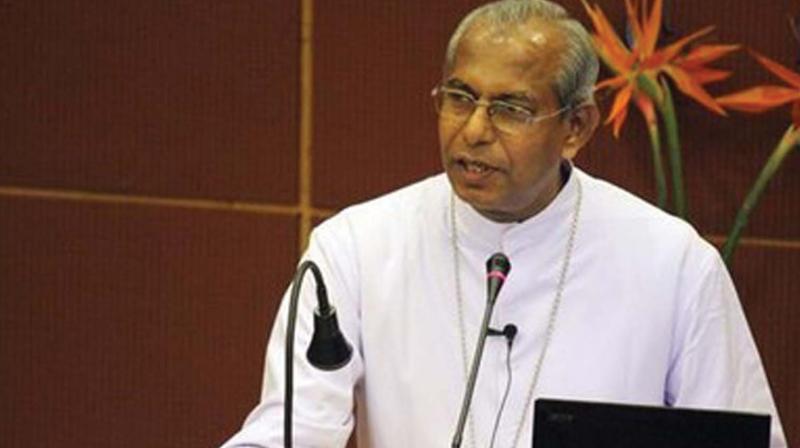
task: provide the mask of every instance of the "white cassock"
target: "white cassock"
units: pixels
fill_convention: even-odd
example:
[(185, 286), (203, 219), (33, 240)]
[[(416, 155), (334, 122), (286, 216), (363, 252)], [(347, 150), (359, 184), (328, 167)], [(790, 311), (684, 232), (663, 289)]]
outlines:
[[(717, 251), (686, 224), (616, 187), (572, 167), (569, 179), (553, 202), (540, 213), (520, 223), (503, 224), (489, 221), (454, 196), (443, 173), (344, 211), (315, 228), (305, 257), (319, 264), (344, 333), (355, 348), (352, 361), (341, 371), (317, 371), (305, 361), (316, 291), (308, 274), (301, 300), (296, 342), (294, 432), (295, 447), (344, 447), (354, 424), (353, 404), (357, 406), (359, 446), (376, 448), (449, 447), (466, 383), (466, 375), (486, 303), (485, 261), (493, 252), (502, 251), (510, 258), (512, 269), (496, 303), (491, 325), (498, 329), (511, 322), (520, 329), (510, 350), (511, 390), (498, 427), (495, 446), (508, 448), (521, 430), (516, 448), (530, 448), (533, 416), (529, 399), (533, 373), (543, 348), (578, 202), (581, 197), (573, 246), (547, 350), (533, 396), (750, 411), (773, 414), (772, 448), (786, 446), (763, 367), (732, 283)], [(284, 376), (284, 346), (288, 292), (268, 344), (262, 398), (239, 432), (224, 447), (282, 447)], [(488, 447), (508, 379), (506, 360), (509, 348), (504, 337), (488, 338), (462, 447)]]

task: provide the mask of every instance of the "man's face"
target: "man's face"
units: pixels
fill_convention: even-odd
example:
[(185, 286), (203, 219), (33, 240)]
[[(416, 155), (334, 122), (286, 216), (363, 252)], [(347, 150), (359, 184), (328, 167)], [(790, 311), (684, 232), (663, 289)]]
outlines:
[[(569, 121), (558, 116), (529, 124), (521, 132), (505, 133), (497, 130), (491, 123), (486, 107), (479, 107), (464, 121), (440, 115), (439, 128), (441, 152), (444, 168), (457, 195), (486, 217), (498, 221), (518, 221), (536, 214), (554, 198), (560, 187), (560, 163), (563, 157), (573, 157), (573, 152), (565, 143), (569, 134)], [(559, 54), (564, 47), (563, 36), (549, 25), (534, 21), (525, 27), (500, 30), (481, 24), (474, 25), (463, 37), (457, 51), (455, 63), (444, 82), (445, 86), (464, 90), (485, 101), (499, 100), (526, 107), (538, 114), (552, 113), (561, 107), (552, 86), (561, 60)]]

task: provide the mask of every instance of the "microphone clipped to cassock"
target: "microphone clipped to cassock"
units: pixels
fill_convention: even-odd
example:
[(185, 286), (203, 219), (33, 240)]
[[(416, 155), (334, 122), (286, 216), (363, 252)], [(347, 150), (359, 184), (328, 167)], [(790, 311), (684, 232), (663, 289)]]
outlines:
[(315, 279), (318, 305), (314, 312), (314, 329), (311, 341), (306, 353), (307, 359), (312, 366), (322, 370), (336, 370), (346, 365), (352, 357), (352, 348), (340, 331), (334, 307), (329, 304), (326, 288), (319, 268), (313, 261), (305, 260), (299, 267), (293, 279), (290, 296), (285, 348), (285, 371), (286, 377), (284, 407), (284, 447), (292, 448), (293, 375), (295, 330), (300, 289), (306, 270), (311, 269)]
[(487, 332), (488, 336), (502, 336), (510, 343), (512, 342), (518, 332), (517, 326), (513, 324), (506, 324), (502, 330), (495, 329), (490, 327)]
[[(504, 254), (496, 253), (488, 259), (486, 264), (487, 272), (487, 302), (481, 327), (473, 358), (456, 429), (451, 444), (451, 448), (456, 448), (460, 447), (474, 389), (485, 343), (489, 330), (489, 325), (495, 302), (511, 268), (510, 262)], [(514, 334), (506, 337), (512, 340), (516, 332), (516, 327), (512, 325), (513, 330), (508, 330)]]

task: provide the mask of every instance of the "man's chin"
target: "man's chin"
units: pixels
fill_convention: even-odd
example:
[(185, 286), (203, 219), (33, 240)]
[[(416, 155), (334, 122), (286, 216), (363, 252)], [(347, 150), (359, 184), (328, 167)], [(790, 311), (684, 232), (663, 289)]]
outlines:
[(466, 188), (457, 186), (454, 190), (459, 198), (471, 206), (475, 210), (482, 215), (494, 220), (496, 220), (496, 217), (505, 215), (506, 213), (502, 212), (502, 207), (498, 207), (498, 198), (492, 193), (482, 189)]
[(484, 190), (466, 189), (456, 186), (454, 190), (459, 198), (470, 206), (478, 213), (489, 220), (502, 223), (507, 222), (517, 222), (526, 219), (529, 215), (519, 210), (509, 208), (507, 203), (503, 206), (500, 196)]

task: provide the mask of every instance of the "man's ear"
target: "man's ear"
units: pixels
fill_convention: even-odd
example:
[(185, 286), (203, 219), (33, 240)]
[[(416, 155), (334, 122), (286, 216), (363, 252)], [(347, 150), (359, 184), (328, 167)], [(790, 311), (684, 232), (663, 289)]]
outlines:
[(568, 132), (562, 150), (562, 156), (566, 159), (573, 159), (584, 145), (590, 140), (599, 124), (600, 118), (600, 114), (596, 104), (582, 104), (569, 113), (564, 123)]

